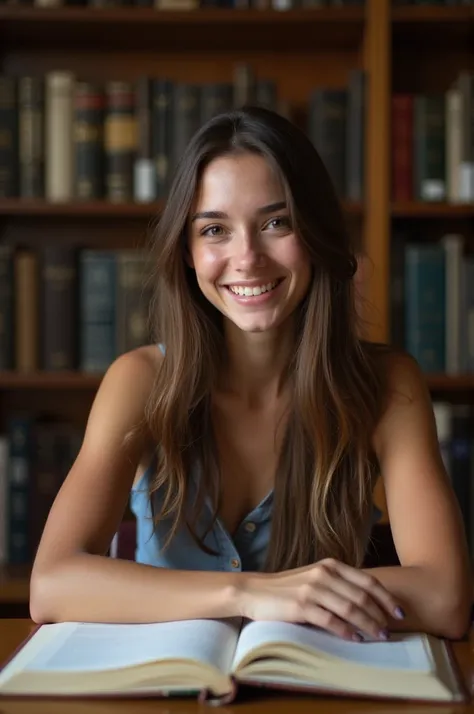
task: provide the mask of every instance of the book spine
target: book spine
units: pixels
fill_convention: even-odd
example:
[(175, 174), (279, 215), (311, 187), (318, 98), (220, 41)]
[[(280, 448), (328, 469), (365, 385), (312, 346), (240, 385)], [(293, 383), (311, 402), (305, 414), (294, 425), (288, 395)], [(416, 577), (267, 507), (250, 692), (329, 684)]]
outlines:
[(414, 99), (412, 95), (402, 94), (395, 94), (392, 98), (392, 196), (394, 201), (412, 201), (414, 196), (413, 178), (414, 144)]
[(0, 75), (0, 198), (8, 198), (18, 196), (18, 125), (17, 82), (16, 78)]
[(365, 83), (366, 79), (364, 70), (353, 70), (350, 75), (347, 97), (346, 146), (346, 166), (345, 171), (347, 184), (345, 193), (348, 200), (358, 202), (363, 201), (364, 191), (364, 164), (365, 142)]
[(34, 251), (25, 249), (16, 252), (14, 264), (15, 343), (15, 368), (21, 372), (31, 372), (38, 370), (38, 340), (39, 330), (38, 299), (39, 293), (37, 256)]
[(459, 184), (460, 200), (466, 202), (474, 201), (474, 74), (464, 71), (458, 76), (457, 86), (460, 92), (462, 99), (463, 114), (462, 118), (461, 161), (459, 172)]
[(252, 68), (250, 64), (243, 62), (239, 62), (234, 65), (233, 74), (233, 108), (238, 109), (246, 105), (255, 103), (255, 87), (256, 79)]
[(390, 248), (391, 255), (390, 258), (390, 328), (391, 344), (401, 349), (405, 349), (405, 248), (406, 238), (405, 234), (395, 231), (392, 236)]
[(173, 145), (173, 84), (170, 80), (158, 79), (153, 81), (152, 128), (153, 156), (156, 178), (156, 194), (158, 199), (163, 199), (167, 194), (171, 177), (171, 161)]
[(103, 373), (110, 366), (116, 355), (115, 324), (116, 266), (115, 253), (111, 252), (84, 250), (79, 254), (80, 284), (80, 367), (84, 372)]
[(74, 249), (68, 246), (48, 245), (43, 247), (42, 256), (42, 270), (40, 283), (42, 295), (41, 305), (42, 345), (42, 365), (44, 370), (71, 370), (75, 368), (75, 358), (76, 354), (75, 337), (76, 311), (75, 301), (76, 283), (76, 270)]
[(131, 82), (112, 81), (107, 83), (106, 87), (107, 103), (104, 133), (106, 166), (106, 199), (112, 202), (125, 202), (133, 200), (134, 163), (137, 144), (135, 109), (135, 95)]
[(134, 197), (137, 202), (153, 202), (156, 198), (156, 178), (155, 165), (153, 159), (152, 132), (152, 107), (153, 85), (152, 80), (147, 77), (141, 77), (137, 83), (136, 115), (138, 138), (137, 151), (134, 168)]
[(5, 565), (8, 560), (8, 529), (9, 525), (8, 502), (9, 483), (8, 482), (9, 442), (6, 434), (0, 434), (0, 566)]
[(462, 154), (463, 148), (462, 144), (463, 136), (462, 116), (463, 110), (461, 93), (458, 89), (454, 88), (447, 92), (446, 99), (446, 147), (447, 199), (453, 203), (460, 202), (462, 198), (461, 187), (460, 183), (461, 175), (460, 169), (462, 161)]
[(30, 467), (31, 451), (31, 418), (19, 416), (10, 418), (8, 423), (7, 432), (9, 443), (8, 470), (8, 555), (7, 559), (9, 564), (25, 564), (29, 562), (31, 557), (30, 544), (30, 505), (31, 471)]
[(94, 200), (102, 198), (104, 194), (104, 161), (103, 136), (105, 97), (101, 86), (90, 82), (78, 82), (75, 89), (74, 106), (74, 138), (75, 160), (75, 198), (81, 200)]
[(180, 159), (184, 154), (188, 144), (192, 137), (199, 127), (200, 121), (200, 87), (192, 84), (178, 84), (174, 86), (174, 100), (173, 107), (174, 125), (173, 148), (173, 162), (172, 169), (174, 171)]
[(466, 316), (464, 324), (466, 327), (466, 338), (464, 343), (466, 371), (470, 373), (474, 373), (474, 257), (470, 255), (465, 257), (464, 268), (465, 274), (464, 283), (466, 288), (465, 299), (465, 310)]
[(65, 202), (71, 200), (73, 196), (73, 177), (74, 173), (73, 160), (73, 94), (75, 81), (73, 75), (67, 72), (51, 72), (46, 75), (46, 108), (45, 112), (46, 136), (46, 153), (45, 182), (46, 198), (52, 202)]
[(146, 255), (138, 250), (132, 251), (120, 251), (117, 255), (117, 286), (116, 319), (117, 354), (122, 354), (145, 344), (149, 343), (148, 324), (148, 305), (150, 297), (148, 291), (144, 289), (145, 281)]
[(415, 129), (414, 140), (415, 144), (414, 155), (415, 193), (417, 199), (423, 201), (441, 201), (446, 199), (446, 180), (445, 157), (446, 138), (445, 95), (417, 95), (414, 101), (414, 125)]
[(463, 314), (462, 307), (465, 301), (465, 292), (463, 262), (463, 235), (449, 234), (444, 237), (442, 242), (445, 250), (446, 281), (445, 294), (446, 301), (445, 310), (446, 335), (445, 340), (446, 353), (445, 358), (445, 373), (451, 375), (460, 374), (462, 370), (461, 366), (462, 360), (462, 344), (464, 340), (464, 330), (461, 321)]
[(52, 505), (67, 472), (63, 468), (61, 452), (64, 428), (63, 423), (56, 421), (50, 422), (39, 419), (33, 424), (32, 431), (31, 476), (32, 485), (30, 490), (31, 504), (31, 518), (30, 543), (31, 551), (35, 552), (39, 543), (46, 520)]
[(20, 197), (25, 198), (42, 198), (45, 192), (44, 179), (45, 162), (44, 149), (44, 84), (41, 78), (24, 76), (19, 79), (19, 159), (20, 181)]
[(308, 134), (319, 154), (328, 172), (339, 198), (345, 198), (346, 182), (345, 172), (346, 162), (346, 132), (347, 96), (346, 90), (328, 89), (316, 89), (310, 97)]
[(255, 103), (259, 106), (266, 108), (272, 111), (277, 111), (278, 103), (278, 91), (276, 81), (269, 79), (257, 79), (255, 83)]
[(13, 298), (14, 292), (14, 251), (12, 245), (4, 244), (0, 246), (0, 370), (6, 370), (13, 369), (14, 365), (14, 321), (13, 316), (14, 306)]
[(405, 303), (406, 349), (418, 362), (425, 373), (445, 373), (445, 336), (446, 332), (445, 309), (445, 254), (441, 245), (422, 245), (412, 244), (407, 247), (405, 257)]
[(230, 111), (232, 107), (233, 88), (231, 83), (211, 83), (202, 86), (201, 93), (201, 124), (205, 124), (216, 115)]
[(453, 489), (458, 501), (467, 538), (471, 531), (471, 522), (470, 505), (472, 497), (471, 492), (472, 452), (472, 439), (473, 427), (470, 404), (454, 404), (452, 411), (452, 428), (450, 458), (450, 475)]

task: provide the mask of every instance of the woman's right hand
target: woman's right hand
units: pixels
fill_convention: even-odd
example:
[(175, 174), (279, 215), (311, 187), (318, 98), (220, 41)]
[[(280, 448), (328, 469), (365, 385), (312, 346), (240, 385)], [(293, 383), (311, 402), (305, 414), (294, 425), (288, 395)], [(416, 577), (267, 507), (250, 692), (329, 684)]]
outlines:
[(274, 574), (252, 574), (245, 578), (241, 594), (241, 613), (243, 617), (254, 620), (276, 620), (309, 624), (319, 627), (344, 638), (360, 641), (360, 633), (379, 639), (388, 639), (388, 624), (391, 618), (402, 619), (403, 613), (399, 604), (377, 579), (366, 571), (352, 567), (333, 559), (328, 558), (309, 566)]

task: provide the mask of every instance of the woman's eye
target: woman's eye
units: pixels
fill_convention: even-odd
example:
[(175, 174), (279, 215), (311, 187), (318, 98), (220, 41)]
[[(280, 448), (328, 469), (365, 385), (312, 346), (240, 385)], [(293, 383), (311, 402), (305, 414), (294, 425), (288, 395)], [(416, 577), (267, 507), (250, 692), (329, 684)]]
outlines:
[(271, 220), (267, 225), (268, 228), (272, 228), (276, 229), (287, 228), (289, 225), (289, 219), (285, 217), (279, 217)]
[(221, 226), (214, 225), (216, 226), (211, 226), (207, 228), (202, 231), (202, 235), (210, 236), (213, 237), (217, 237), (222, 235), (223, 234), (223, 230)]

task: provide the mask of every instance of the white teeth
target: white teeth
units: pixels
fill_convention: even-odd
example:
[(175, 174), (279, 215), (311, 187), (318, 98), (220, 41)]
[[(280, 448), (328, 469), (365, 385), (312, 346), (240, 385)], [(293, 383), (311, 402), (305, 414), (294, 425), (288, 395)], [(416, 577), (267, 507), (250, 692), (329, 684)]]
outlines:
[(259, 286), (253, 288), (240, 286), (229, 286), (229, 289), (235, 294), (248, 297), (253, 296), (257, 296), (265, 292), (268, 292), (274, 289), (277, 285), (279, 281), (274, 281), (269, 283)]

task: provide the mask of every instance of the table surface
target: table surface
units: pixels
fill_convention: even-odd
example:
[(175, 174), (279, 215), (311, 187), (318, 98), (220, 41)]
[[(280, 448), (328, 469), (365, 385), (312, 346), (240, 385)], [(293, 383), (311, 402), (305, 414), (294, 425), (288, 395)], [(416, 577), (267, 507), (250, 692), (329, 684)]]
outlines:
[[(203, 714), (214, 711), (220, 714), (294, 714), (393, 714), (456, 714), (474, 713), (474, 697), (471, 704), (429, 704), (398, 701), (394, 702), (374, 701), (308, 696), (267, 693), (259, 693), (252, 699), (220, 707), (209, 707), (191, 699), (105, 700), (66, 700), (26, 700), (0, 699), (0, 714), (63, 714), (65, 710), (69, 714), (139, 714), (143, 712), (152, 712), (156, 714)], [(34, 623), (27, 619), (0, 619), (0, 663), (4, 662), (30, 633), (34, 627)], [(469, 692), (474, 695), (474, 629), (470, 635), (469, 640), (453, 643), (453, 649)]]

